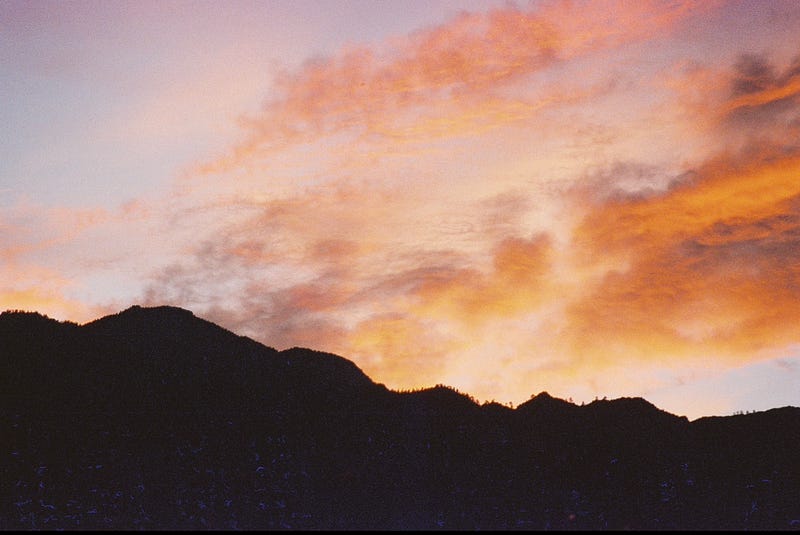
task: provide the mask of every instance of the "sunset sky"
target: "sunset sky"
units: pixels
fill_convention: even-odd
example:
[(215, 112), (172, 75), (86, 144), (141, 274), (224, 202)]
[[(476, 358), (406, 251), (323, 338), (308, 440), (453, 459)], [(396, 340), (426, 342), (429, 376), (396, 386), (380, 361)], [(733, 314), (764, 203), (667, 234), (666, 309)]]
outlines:
[(448, 384), (484, 400), (518, 404), (541, 391), (580, 402), (600, 397), (642, 396), (664, 410), (692, 418), (800, 404), (800, 1), (489, 1), (331, 0), (63, 2), (0, 1), (0, 309), (25, 309), (80, 323), (136, 305), (174, 305), (277, 349), (304, 346), (349, 357), (374, 380), (396, 389)]

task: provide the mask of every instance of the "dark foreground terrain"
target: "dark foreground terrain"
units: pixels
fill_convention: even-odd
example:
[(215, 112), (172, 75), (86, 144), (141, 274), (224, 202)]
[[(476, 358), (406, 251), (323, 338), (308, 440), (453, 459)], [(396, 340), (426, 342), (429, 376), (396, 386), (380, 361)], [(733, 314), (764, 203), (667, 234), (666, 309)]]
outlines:
[(374, 383), (347, 359), (302, 348), (279, 352), (232, 333), (178, 308), (133, 308), (82, 326), (58, 322), (35, 313), (6, 312), (0, 315), (0, 529), (736, 529), (800, 530), (800, 408), (787, 407), (751, 414), (690, 421), (662, 411), (640, 398), (623, 398), (577, 406), (542, 393), (513, 410), (497, 404), (478, 405), (469, 397), (445, 386), (401, 394)]

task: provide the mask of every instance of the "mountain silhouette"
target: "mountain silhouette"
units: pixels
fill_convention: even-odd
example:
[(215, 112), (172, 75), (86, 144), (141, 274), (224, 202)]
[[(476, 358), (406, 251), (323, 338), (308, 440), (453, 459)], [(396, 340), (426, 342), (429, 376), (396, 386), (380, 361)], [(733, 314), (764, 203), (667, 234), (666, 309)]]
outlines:
[(800, 529), (800, 408), (786, 407), (755, 413), (690, 421), (661, 410), (641, 398), (602, 399), (580, 406), (542, 392), (514, 409), (495, 403), (479, 404), (467, 394), (443, 385), (401, 393), (376, 383), (346, 358), (305, 348), (278, 351), (174, 307), (134, 307), (83, 325), (57, 321), (32, 311), (0, 313), (0, 529), (737, 529)]

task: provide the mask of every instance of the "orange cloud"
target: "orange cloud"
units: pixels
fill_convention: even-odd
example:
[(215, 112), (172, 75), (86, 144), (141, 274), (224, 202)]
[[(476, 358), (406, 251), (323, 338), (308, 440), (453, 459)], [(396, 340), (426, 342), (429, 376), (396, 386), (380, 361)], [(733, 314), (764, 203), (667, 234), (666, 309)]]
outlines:
[(759, 91), (738, 96), (727, 103), (723, 113), (727, 115), (744, 108), (749, 108), (765, 106), (786, 99), (793, 99), (800, 94), (800, 73), (793, 76), (784, 83), (771, 87), (766, 87)]
[(442, 373), (451, 358), (456, 347), (456, 342), (437, 330), (437, 323), (403, 314), (388, 313), (373, 316), (360, 322), (352, 329), (338, 346), (341, 353), (351, 355), (368, 375), (392, 388), (415, 388), (437, 384), (441, 381)]
[(527, 118), (546, 107), (594, 93), (579, 85), (557, 93), (541, 94), (540, 84), (526, 83), (524, 93), (516, 85), (530, 76), (563, 61), (667, 33), (681, 21), (715, 8), (714, 2), (648, 0), (632, 2), (550, 2), (528, 12), (512, 6), (483, 13), (463, 13), (447, 23), (387, 42), (382, 48), (350, 47), (334, 56), (309, 62), (295, 72), (284, 72), (278, 79), (276, 96), (266, 102), (260, 115), (241, 120), (250, 135), (227, 155), (201, 168), (205, 172), (218, 172), (253, 163), (264, 151), (294, 142), (303, 142), (347, 131), (363, 141), (379, 138), (415, 140), (472, 133)]
[(510, 238), (498, 243), (493, 253), (493, 265), (490, 272), (483, 273), (475, 269), (460, 269), (434, 274), (422, 281), (415, 291), (420, 302), (414, 311), (422, 317), (446, 318), (473, 325), (484, 321), (488, 318), (498, 318), (507, 317), (534, 310), (542, 303), (553, 297), (549, 278), (551, 245), (547, 236), (539, 235), (530, 240)]
[[(800, 135), (800, 55), (781, 69), (768, 55), (741, 54), (736, 62), (729, 68), (703, 66), (695, 62), (681, 64), (663, 83), (674, 91), (677, 99), (668, 106), (680, 110), (685, 130), (701, 134), (707, 139), (702, 144), (706, 152), (730, 151), (757, 152), (782, 146), (787, 150), (798, 150), (797, 140)], [(759, 157), (755, 154), (746, 157)]]
[(726, 357), (729, 362), (744, 362), (758, 357), (760, 351), (800, 341), (796, 328), (800, 315), (800, 249), (800, 157), (774, 158), (754, 162), (733, 164), (722, 159), (710, 162), (691, 179), (660, 195), (616, 199), (591, 210), (576, 233), (575, 242), (581, 249), (581, 262), (592, 263), (601, 258), (613, 267), (597, 280), (592, 291), (569, 308), (570, 331), (566, 344), (572, 354), (592, 355), (600, 363), (654, 359), (668, 365), (671, 359), (701, 359), (710, 355)]

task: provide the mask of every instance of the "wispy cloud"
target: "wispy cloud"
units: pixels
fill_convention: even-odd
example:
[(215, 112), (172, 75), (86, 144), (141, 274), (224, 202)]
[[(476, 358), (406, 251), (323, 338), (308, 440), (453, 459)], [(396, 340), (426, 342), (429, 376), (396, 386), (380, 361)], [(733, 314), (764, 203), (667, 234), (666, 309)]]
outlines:
[[(597, 89), (578, 84), (543, 94), (529, 89), (543, 82), (529, 77), (557, 63), (664, 34), (681, 21), (713, 9), (713, 2), (652, 2), (550, 2), (528, 12), (514, 6), (482, 13), (465, 13), (444, 24), (391, 40), (379, 49), (353, 46), (334, 56), (312, 60), (298, 70), (285, 72), (278, 81), (276, 95), (266, 101), (260, 114), (242, 120), (250, 134), (226, 156), (202, 167), (206, 171), (221, 171), (249, 164), (262, 153), (291, 144), (346, 132), (363, 142), (383, 139), (396, 143), (405, 140), (423, 144), (427, 139), (468, 134), (524, 119), (554, 104), (574, 102), (590, 97)], [(528, 90), (520, 91), (521, 82)]]

